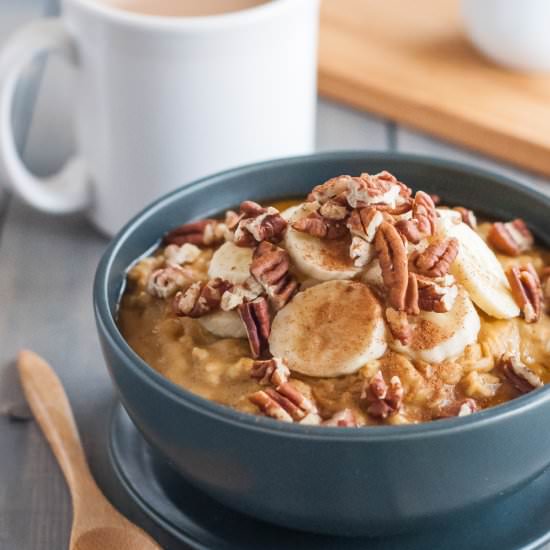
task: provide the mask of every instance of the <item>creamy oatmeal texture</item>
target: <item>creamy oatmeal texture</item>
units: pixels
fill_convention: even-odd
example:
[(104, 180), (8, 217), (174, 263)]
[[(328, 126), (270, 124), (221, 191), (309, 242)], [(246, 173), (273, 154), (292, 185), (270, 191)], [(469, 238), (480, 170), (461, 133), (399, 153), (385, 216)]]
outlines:
[(459, 206), (452, 208), (436, 205), (438, 199), (420, 191), (414, 193), (387, 171), (376, 175), (338, 176), (314, 188), (305, 201), (282, 201), (267, 208), (246, 200), (237, 212), (228, 211), (223, 220), (201, 220), (180, 226), (167, 234), (155, 255), (138, 261), (128, 272), (128, 284), (119, 308), (119, 327), (131, 347), (153, 368), (172, 381), (205, 398), (249, 413), (269, 416), (282, 421), (333, 426), (360, 426), (372, 424), (408, 424), (470, 414), (534, 390), (550, 380), (550, 319), (544, 307), (550, 300), (550, 253), (535, 245), (530, 231), (522, 220), (478, 224), (473, 212)]

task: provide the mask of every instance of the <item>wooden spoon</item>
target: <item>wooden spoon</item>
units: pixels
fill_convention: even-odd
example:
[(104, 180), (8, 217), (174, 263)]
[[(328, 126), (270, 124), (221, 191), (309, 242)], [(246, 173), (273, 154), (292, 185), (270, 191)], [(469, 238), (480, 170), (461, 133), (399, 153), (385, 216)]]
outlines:
[(145, 532), (122, 516), (108, 501), (95, 483), (88, 466), (69, 402), (59, 379), (52, 369), (41, 357), (30, 351), (21, 351), (18, 358), (18, 368), (24, 392), (35, 418), (40, 425), (56, 457), (68, 484), (72, 498), (73, 510), (73, 519), (69, 550), (159, 550), (160, 548)]

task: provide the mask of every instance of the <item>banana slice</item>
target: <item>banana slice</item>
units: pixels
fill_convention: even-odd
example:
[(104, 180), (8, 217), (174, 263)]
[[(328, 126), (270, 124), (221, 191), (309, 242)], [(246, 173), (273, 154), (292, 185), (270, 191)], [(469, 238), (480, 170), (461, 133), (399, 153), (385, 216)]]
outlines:
[(513, 298), (508, 281), (501, 265), (493, 252), (479, 235), (467, 225), (461, 222), (457, 223), (456, 218), (451, 215), (446, 215), (438, 219), (438, 233), (446, 238), (456, 238), (459, 242), (459, 252), (451, 267), (451, 272), (459, 283), (465, 287), (474, 303), (487, 314), (500, 319), (509, 319), (519, 315), (519, 309)]
[(330, 377), (353, 373), (370, 361), (378, 358), (384, 354), (387, 348), (384, 323), (381, 306), (367, 286), (363, 283), (350, 281), (329, 281), (317, 285), (297, 294), (290, 303), (278, 312), (273, 321), (269, 340), (270, 350), (274, 357), (285, 358), (291, 371), (315, 377)]
[(351, 239), (323, 240), (292, 229), (291, 224), (296, 221), (308, 215), (312, 210), (312, 203), (305, 203), (288, 209), (281, 214), (289, 223), (284, 242), (285, 247), (298, 271), (311, 278), (322, 281), (326, 281), (338, 279), (350, 279), (354, 277), (360, 272), (362, 268), (355, 267), (349, 253)]
[(390, 347), (414, 360), (419, 360), (431, 363), (439, 363), (453, 357), (460, 355), (468, 345), (476, 342), (480, 327), (480, 321), (479, 316), (467, 293), (463, 288), (460, 287), (452, 309), (448, 312), (444, 313), (426, 312), (422, 311), (418, 316), (409, 316), (409, 320), (412, 330), (412, 336), (409, 344), (404, 345), (397, 340), (391, 342)]
[(250, 265), (252, 260), (253, 250), (247, 247), (241, 247), (237, 246), (231, 242), (226, 242), (216, 250), (211, 259), (208, 270), (208, 276), (212, 279), (219, 277), (234, 284), (243, 284), (250, 276)]
[(223, 338), (246, 338), (247, 336), (246, 330), (242, 321), (236, 311), (217, 311), (217, 312), (203, 316), (198, 319), (199, 323), (207, 330), (216, 336)]

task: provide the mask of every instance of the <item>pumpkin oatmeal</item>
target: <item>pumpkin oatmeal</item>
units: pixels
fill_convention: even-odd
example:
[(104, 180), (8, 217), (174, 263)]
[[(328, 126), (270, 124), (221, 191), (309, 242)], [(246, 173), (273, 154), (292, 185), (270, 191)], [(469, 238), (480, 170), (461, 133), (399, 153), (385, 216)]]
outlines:
[(531, 391), (550, 381), (550, 319), (544, 306), (550, 299), (550, 253), (535, 244), (531, 232), (522, 220), (478, 223), (472, 210), (436, 205), (433, 197), (421, 191), (415, 192), (386, 171), (376, 175), (338, 176), (314, 188), (305, 201), (284, 201), (265, 207), (251, 201), (242, 202), (238, 212), (228, 211), (223, 219), (193, 221), (168, 232), (154, 256), (141, 259), (129, 271), (118, 315), (119, 328), (130, 346), (152, 367), (169, 380), (205, 398), (236, 409), (289, 422), (333, 426), (360, 426), (376, 424), (408, 424), (471, 414)]

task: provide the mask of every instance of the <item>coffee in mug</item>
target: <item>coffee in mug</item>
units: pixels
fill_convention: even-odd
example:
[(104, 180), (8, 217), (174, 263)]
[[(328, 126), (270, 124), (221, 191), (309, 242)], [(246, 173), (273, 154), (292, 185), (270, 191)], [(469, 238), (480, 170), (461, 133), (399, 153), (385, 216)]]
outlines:
[(266, 3), (271, 0), (102, 0), (103, 2), (116, 8), (140, 14), (171, 17), (207, 16), (239, 11), (257, 6)]

